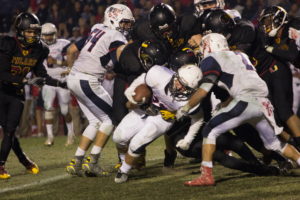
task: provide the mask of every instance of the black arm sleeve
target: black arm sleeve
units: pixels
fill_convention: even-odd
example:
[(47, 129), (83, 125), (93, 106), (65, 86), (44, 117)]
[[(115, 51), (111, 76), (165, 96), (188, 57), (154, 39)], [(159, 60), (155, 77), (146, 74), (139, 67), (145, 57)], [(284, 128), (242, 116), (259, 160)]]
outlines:
[(83, 48), (88, 37), (85, 37), (80, 40), (74, 43), (79, 51)]
[(120, 41), (115, 41), (111, 43), (109, 47), (109, 51), (110, 57), (114, 65), (118, 62), (117, 59), (117, 57), (116, 52), (118, 47), (120, 47), (120, 46), (125, 44), (124, 42)]
[(296, 59), (299, 53), (297, 47), (294, 40), (290, 40), (288, 44), (289, 45), (279, 46), (274, 46), (274, 48), (272, 52), (272, 54), (277, 56), (285, 60), (292, 62)]

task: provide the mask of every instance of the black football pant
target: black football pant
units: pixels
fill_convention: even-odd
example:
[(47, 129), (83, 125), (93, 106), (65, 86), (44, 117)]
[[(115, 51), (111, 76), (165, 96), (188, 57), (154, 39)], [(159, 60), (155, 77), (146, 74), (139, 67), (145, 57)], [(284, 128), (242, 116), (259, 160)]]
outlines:
[[(268, 175), (274, 171), (269, 168), (270, 167), (260, 164), (257, 158), (253, 154), (250, 149), (246, 146), (240, 138), (229, 133), (224, 133), (217, 138), (216, 145), (217, 148), (213, 156), (213, 160), (218, 162), (225, 167), (242, 171), (256, 174), (261, 175)], [(202, 140), (201, 129), (192, 143), (189, 149), (185, 151), (179, 148), (176, 149), (184, 156), (194, 158), (202, 159)], [(174, 147), (180, 139), (183, 139), (188, 130), (190, 123), (188, 119), (184, 121), (176, 123), (175, 127), (172, 127), (172, 133), (168, 132)], [(242, 159), (240, 159), (230, 156), (225, 153), (225, 150), (231, 150), (238, 154)]]
[(116, 76), (114, 82), (113, 106), (112, 104), (113, 111), (112, 116), (113, 124), (116, 126), (120, 123), (123, 118), (127, 115), (128, 111), (128, 110), (126, 107), (127, 98), (126, 97), (124, 94), (125, 89), (126, 89), (128, 84), (127, 83), (122, 77), (118, 76)]
[(269, 96), (272, 103), (274, 107), (275, 117), (277, 123), (282, 126), (285, 126), (286, 121), (294, 114), (292, 109), (293, 103), (293, 94), (292, 75), (291, 71), (288, 65), (274, 60), (268, 71), (260, 74), (260, 76), (266, 83), (268, 87), (269, 91)]
[(23, 109), (24, 106), (22, 101), (17, 98), (4, 94), (1, 90), (0, 93), (0, 125), (2, 126), (4, 135), (3, 134), (3, 139), (1, 144), (0, 157), (0, 165), (4, 165), (6, 161), (11, 150), (12, 148), (21, 163), (25, 166), (26, 166), (30, 163), (29, 162), (22, 150), (18, 139), (17, 139), (15, 135), (16, 129), (19, 124)]

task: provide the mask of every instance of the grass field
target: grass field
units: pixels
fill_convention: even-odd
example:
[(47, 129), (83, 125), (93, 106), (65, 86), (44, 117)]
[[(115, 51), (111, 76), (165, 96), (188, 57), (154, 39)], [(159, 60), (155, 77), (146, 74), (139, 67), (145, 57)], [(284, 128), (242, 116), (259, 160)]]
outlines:
[(109, 177), (71, 177), (65, 173), (65, 166), (73, 156), (76, 146), (64, 148), (65, 137), (57, 137), (53, 147), (47, 147), (43, 146), (44, 138), (34, 138), (20, 139), (25, 152), (33, 158), (40, 167), (41, 173), (37, 175), (27, 174), (21, 164), (20, 165), (12, 152), (7, 163), (7, 168), (12, 176), (10, 180), (0, 180), (0, 199), (11, 200), (23, 199), (46, 200), (75, 200), (79, 199), (86, 200), (112, 200), (116, 199), (129, 200), (136, 200), (140, 199), (151, 200), (186, 200), (190, 199), (205, 200), (244, 200), (248, 199), (259, 200), (300, 200), (300, 176), (277, 177), (273, 176), (267, 177), (259, 177), (233, 170), (227, 169), (217, 164), (214, 170), (217, 186), (213, 187), (196, 187), (192, 188), (183, 186), (183, 182), (199, 175), (191, 173), (199, 169), (199, 164), (189, 164), (189, 159), (179, 158), (176, 161), (176, 168), (170, 172), (162, 169), (163, 151), (164, 147), (162, 137), (149, 146), (147, 154), (147, 167), (141, 171), (133, 171), (128, 182), (124, 184), (115, 184), (113, 180), (115, 173), (113, 166), (117, 162), (116, 151), (112, 142), (109, 142), (103, 153), (101, 160), (103, 167), (113, 172)]

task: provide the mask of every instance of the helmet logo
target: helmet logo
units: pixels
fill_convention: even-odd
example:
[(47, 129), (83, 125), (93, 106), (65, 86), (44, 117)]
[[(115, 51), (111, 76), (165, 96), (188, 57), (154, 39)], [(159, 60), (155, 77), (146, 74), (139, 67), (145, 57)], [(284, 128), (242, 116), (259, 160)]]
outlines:
[(121, 11), (123, 10), (119, 9), (113, 7), (110, 7), (108, 12), (108, 16), (111, 18), (115, 19), (116, 20), (118, 16), (119, 15), (123, 12)]
[(27, 50), (22, 50), (22, 54), (23, 56), (27, 56), (29, 53), (29, 51)]

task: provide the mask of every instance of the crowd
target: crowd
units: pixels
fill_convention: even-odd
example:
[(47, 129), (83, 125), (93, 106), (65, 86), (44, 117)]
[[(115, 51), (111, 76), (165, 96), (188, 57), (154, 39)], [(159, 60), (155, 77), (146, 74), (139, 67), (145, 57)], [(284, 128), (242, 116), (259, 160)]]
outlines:
[[(67, 1), (57, 0), (12, 0), (0, 0), (2, 6), (0, 9), (0, 34), (12, 33), (12, 24), (14, 19), (17, 14), (23, 11), (27, 11), (35, 13), (39, 18), (42, 24), (46, 22), (54, 23), (58, 28), (58, 36), (62, 38), (67, 38), (74, 41), (83, 36), (87, 35), (92, 25), (99, 22), (102, 22), (105, 9), (108, 5), (115, 3), (124, 3), (130, 7), (136, 20), (140, 18), (146, 17), (153, 5), (159, 2), (167, 3), (173, 7), (177, 15), (179, 15), (193, 10), (193, 0), (109, 0), (71, 0)], [(300, 0), (278, 0), (274, 1), (268, 0), (226, 0), (226, 8), (238, 10), (244, 19), (255, 20), (264, 7), (272, 5), (282, 5), (287, 11), (288, 9), (290, 15), (300, 16), (299, 8), (300, 4)]]

